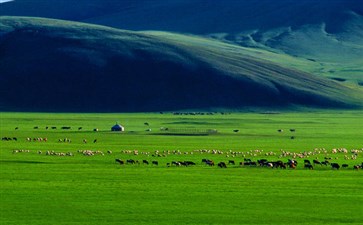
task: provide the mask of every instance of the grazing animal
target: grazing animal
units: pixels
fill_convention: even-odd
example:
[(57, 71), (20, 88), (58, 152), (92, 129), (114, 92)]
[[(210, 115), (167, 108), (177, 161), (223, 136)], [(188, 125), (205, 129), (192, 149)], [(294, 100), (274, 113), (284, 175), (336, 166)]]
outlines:
[(295, 132), (297, 130), (293, 129), (290, 129), (290, 132)]
[(336, 169), (339, 170), (340, 166), (338, 163), (331, 163), (331, 165), (332, 169)]
[(313, 166), (310, 164), (305, 164), (304, 167), (305, 168), (312, 170), (313, 170)]
[(38, 129), (40, 127), (36, 126), (35, 125), (34, 129)]
[(93, 130), (94, 132), (98, 132), (100, 130), (98, 128), (94, 128)]
[(152, 161), (152, 165), (154, 165), (158, 166), (158, 161)]
[(143, 163), (144, 164), (149, 165), (149, 162), (147, 160), (143, 160), (142, 164)]
[(354, 165), (353, 169), (358, 170), (362, 168), (360, 165)]
[(235, 161), (233, 160), (229, 160), (228, 163), (229, 164), (235, 165)]
[(68, 130), (72, 128), (68, 126), (64, 126), (60, 128), (66, 130)]
[(282, 131), (284, 130), (281, 129), (277, 130), (279, 133), (284, 132)]
[(78, 130), (82, 130), (82, 127), (79, 127)]
[(125, 162), (119, 159), (115, 159), (115, 162), (119, 163), (120, 165), (124, 165), (125, 163)]
[(18, 130), (20, 128), (16, 127), (15, 126), (15, 130)]
[(135, 160), (131, 159), (129, 159), (125, 162), (128, 164), (135, 164), (136, 163)]
[(236, 133), (240, 131), (238, 129), (234, 129), (236, 130), (234, 130), (232, 131)]
[(305, 159), (304, 162), (304, 164), (311, 164), (311, 162), (309, 160)]
[(57, 127), (53, 127), (55, 126), (51, 127), (51, 129), (57, 129)]
[(223, 168), (227, 168), (226, 164), (224, 163), (226, 162), (219, 162), (218, 165), (218, 167)]
[(97, 141), (97, 139), (94, 139), (93, 143), (96, 143)]
[(313, 160), (313, 164), (316, 165), (317, 164), (322, 165), (322, 163), (318, 160)]
[(347, 164), (342, 164), (342, 168), (346, 168), (350, 165)]
[(144, 125), (149, 126), (149, 123), (147, 122), (145, 122)]
[(291, 136), (290, 139), (295, 139), (295, 136)]

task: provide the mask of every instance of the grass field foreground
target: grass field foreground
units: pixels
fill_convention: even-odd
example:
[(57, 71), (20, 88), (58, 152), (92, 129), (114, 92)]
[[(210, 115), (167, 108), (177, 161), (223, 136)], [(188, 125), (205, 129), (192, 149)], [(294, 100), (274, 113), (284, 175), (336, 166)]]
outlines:
[[(175, 115), (171, 113), (125, 114), (54, 114), (32, 113), (1, 113), (1, 137), (17, 137), (17, 141), (1, 141), (0, 162), (1, 170), (0, 208), (1, 224), (193, 224), (362, 224), (363, 170), (353, 170), (352, 165), (362, 163), (362, 153), (358, 153), (356, 160), (345, 160), (344, 155), (351, 156), (350, 149), (362, 149), (363, 144), (362, 119), (361, 112), (324, 111), (320, 112), (266, 114), (246, 113), (203, 115)], [(296, 170), (287, 170), (231, 165), (224, 169), (202, 165), (201, 159), (210, 158), (217, 162), (230, 160), (243, 161), (244, 156), (256, 160), (263, 157), (276, 161), (282, 150), (294, 152), (313, 151), (315, 148), (325, 148), (328, 153), (320, 153), (308, 159), (332, 157), (332, 161), (349, 164), (349, 168), (337, 170), (322, 166), (315, 166), (313, 170), (303, 169), (303, 159), (298, 159), (300, 164)], [(114, 159), (157, 160), (160, 165), (118, 165)], [(166, 163), (177, 160), (192, 160), (198, 165), (187, 167), (167, 167)], [(125, 133), (113, 133), (109, 131), (116, 121), (125, 126)], [(103, 151), (104, 155), (85, 156), (77, 151), (87, 149)], [(168, 150), (181, 152), (163, 157), (151, 156), (157, 149), (161, 151)], [(45, 151), (71, 152), (72, 156), (45, 155)], [(350, 153), (331, 154), (331, 148), (346, 148)], [(46, 137), (48, 142), (26, 141), (27, 137)], [(202, 153), (195, 151), (200, 149), (219, 150), (224, 154)], [(176, 133), (165, 135), (159, 128), (167, 127)], [(216, 129), (218, 134), (204, 135), (203, 130)], [(139, 156), (124, 151), (135, 149), (139, 150)], [(230, 151), (243, 152), (232, 159)], [(72, 126), (71, 130), (61, 130), (60, 126)], [(72, 139), (70, 143), (57, 141), (65, 138)], [(254, 156), (256, 149), (265, 151)], [(14, 149), (30, 151), (13, 153)], [(296, 129), (295, 133), (289, 132), (290, 128)], [(266, 156), (269, 151), (277, 154)], [(143, 154), (150, 151), (150, 156)], [(288, 156), (280, 159), (286, 161)], [(284, 128), (284, 132), (276, 131)], [(53, 125), (58, 129), (52, 130)]]

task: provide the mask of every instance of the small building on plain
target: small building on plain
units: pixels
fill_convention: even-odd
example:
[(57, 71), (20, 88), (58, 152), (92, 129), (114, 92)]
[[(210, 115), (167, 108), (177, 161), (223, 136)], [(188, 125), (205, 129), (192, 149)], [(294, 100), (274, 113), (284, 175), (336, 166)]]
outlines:
[(112, 125), (111, 131), (116, 131), (123, 132), (124, 131), (124, 127), (117, 123), (113, 126)]

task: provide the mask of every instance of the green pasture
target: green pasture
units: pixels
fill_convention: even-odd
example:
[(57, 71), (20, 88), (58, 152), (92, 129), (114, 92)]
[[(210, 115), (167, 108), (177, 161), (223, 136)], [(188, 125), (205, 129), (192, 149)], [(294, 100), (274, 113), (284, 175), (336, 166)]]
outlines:
[[(17, 141), (1, 141), (0, 160), (0, 224), (181, 224), (363, 224), (363, 170), (353, 170), (353, 165), (361, 164), (363, 160), (361, 151), (355, 160), (344, 158), (352, 156), (351, 149), (363, 150), (363, 120), (362, 111), (312, 111), (298, 112), (239, 113), (206, 115), (175, 115), (171, 113), (115, 114), (1, 113), (0, 137), (16, 137)], [(307, 159), (312, 160), (317, 158), (322, 161), (327, 156), (333, 162), (349, 164), (348, 168), (333, 170), (329, 167), (316, 165), (313, 170), (303, 169), (303, 159), (297, 159), (299, 164), (296, 170), (287, 170), (231, 165), (224, 169), (202, 165), (201, 160), (206, 157), (216, 162), (233, 160), (238, 164), (245, 157), (254, 160), (263, 158), (286, 161), (289, 157), (278, 158), (282, 150), (295, 153), (316, 152)], [(159, 165), (120, 165), (115, 162), (115, 158), (140, 160), (158, 161)], [(190, 160), (198, 165), (188, 167), (165, 166), (170, 161)], [(117, 122), (126, 127), (123, 133), (110, 132), (110, 128)], [(103, 151), (104, 155), (85, 156), (77, 150)], [(73, 156), (46, 155), (46, 150), (58, 153), (71, 152)], [(348, 153), (331, 153), (332, 148), (346, 148)], [(47, 142), (29, 141), (25, 138), (47, 138)], [(201, 153), (201, 150), (218, 150), (221, 154)], [(166, 152), (165, 156), (152, 156), (157, 149), (161, 153)], [(71, 130), (61, 130), (61, 126), (71, 126)], [(216, 129), (217, 133), (208, 134), (208, 129)], [(14, 150), (28, 150), (14, 154)], [(71, 139), (70, 143), (58, 140)], [(170, 131), (160, 131), (161, 126)], [(138, 149), (138, 156), (132, 153)], [(232, 152), (239, 152), (234, 158)], [(283, 128), (283, 132), (276, 131)]]

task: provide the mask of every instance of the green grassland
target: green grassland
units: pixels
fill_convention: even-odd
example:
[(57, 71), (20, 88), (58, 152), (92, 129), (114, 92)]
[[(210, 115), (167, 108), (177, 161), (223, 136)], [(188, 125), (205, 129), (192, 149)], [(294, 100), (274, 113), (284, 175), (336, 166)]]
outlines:
[[(0, 224), (193, 224), (362, 224), (363, 170), (353, 170), (352, 166), (363, 162), (362, 153), (358, 153), (357, 160), (346, 160), (345, 156), (351, 157), (351, 149), (361, 150), (363, 146), (362, 111), (312, 111), (305, 112), (234, 113), (207, 115), (175, 115), (171, 113), (101, 114), (1, 113), (0, 137), (17, 137), (17, 141), (1, 141), (0, 160), (0, 178), (1, 182), (0, 197)], [(308, 160), (317, 158), (322, 161), (326, 157), (332, 158), (331, 162), (347, 163), (350, 167), (336, 171), (324, 166), (315, 165), (314, 170), (303, 169), (303, 159), (298, 159), (299, 164), (296, 170), (289, 170), (231, 165), (224, 169), (202, 165), (201, 160), (206, 157), (216, 162), (234, 160), (238, 163), (245, 157), (255, 160), (263, 158), (286, 161), (289, 157), (278, 158), (282, 150), (296, 153), (305, 152), (316, 152)], [(158, 161), (160, 165), (120, 165), (114, 162), (116, 158), (123, 159)], [(198, 165), (188, 167), (166, 167), (167, 162), (189, 160)], [(110, 128), (117, 121), (125, 127), (125, 133), (110, 132)], [(104, 155), (84, 156), (78, 150), (102, 151)], [(46, 151), (71, 152), (73, 156), (45, 155)], [(156, 150), (172, 152), (161, 157), (151, 156)], [(47, 142), (26, 141), (26, 137), (35, 138), (48, 138)], [(331, 153), (332, 148), (346, 148), (348, 153)], [(196, 151), (202, 149), (224, 152), (219, 154)], [(61, 130), (60, 126), (72, 126), (71, 130)], [(205, 132), (209, 129), (216, 129), (217, 133), (209, 134)], [(57, 141), (64, 138), (71, 139), (71, 143)], [(161, 127), (168, 127), (170, 131), (160, 131)], [(13, 153), (14, 149), (30, 151)], [(289, 128), (295, 128), (296, 132), (290, 132)], [(132, 154), (137, 148), (139, 155)], [(280, 134), (277, 129), (285, 129)], [(239, 152), (233, 158), (233, 152)]]

